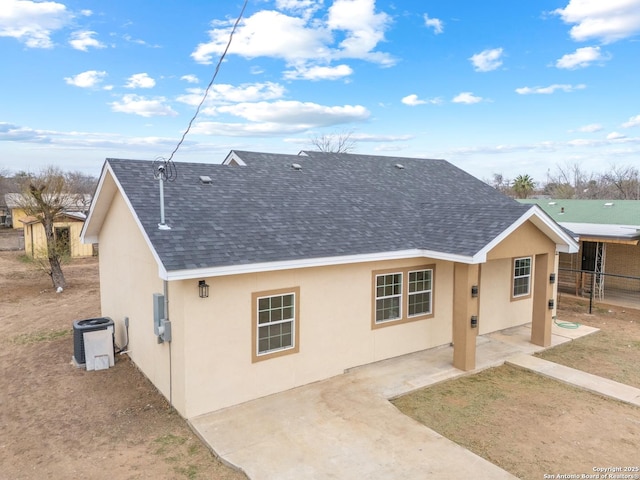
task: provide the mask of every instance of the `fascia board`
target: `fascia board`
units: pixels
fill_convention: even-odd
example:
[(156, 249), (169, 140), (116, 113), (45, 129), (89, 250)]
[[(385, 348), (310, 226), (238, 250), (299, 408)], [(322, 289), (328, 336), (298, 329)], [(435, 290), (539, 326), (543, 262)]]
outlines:
[(501, 242), (527, 221), (530, 220), (550, 238), (556, 243), (556, 251), (566, 253), (576, 253), (579, 247), (575, 240), (569, 235), (555, 222), (537, 205), (534, 205), (499, 235), (490, 242), (474, 256), (475, 263), (481, 263), (485, 261), (488, 253)]
[(164, 279), (170, 281), (243, 274), (306, 268), (341, 265), (359, 263), (424, 257), (430, 259), (470, 264), (474, 262), (472, 257), (418, 249), (411, 249), (402, 251), (334, 257), (313, 258), (307, 259), (276, 262), (270, 262), (197, 269), (189, 269), (170, 271)]
[[(99, 243), (99, 232), (112, 199), (117, 191), (119, 191), (137, 226), (145, 242), (158, 266), (158, 274), (160, 278), (166, 279), (167, 273), (159, 256), (148, 236), (143, 226), (123, 188), (117, 177), (114, 173), (111, 167), (107, 162), (99, 183), (98, 187), (86, 221), (81, 232), (81, 238), (83, 243)], [(98, 225), (92, 226), (94, 231), (91, 235), (84, 235), (89, 227), (95, 209), (102, 210), (101, 218)], [(105, 191), (103, 194), (104, 182), (108, 175), (113, 182), (116, 188), (111, 191)], [(108, 199), (102, 197), (107, 194)], [(97, 219), (92, 222), (99, 221)], [(109, 190), (107, 186), (106, 190)]]
[(221, 165), (229, 165), (233, 162), (240, 166), (246, 166), (246, 163), (238, 156), (236, 152), (232, 150), (223, 161)]
[[(80, 233), (81, 242), (86, 244), (98, 242), (98, 233), (102, 225), (108, 205), (104, 205), (105, 200), (109, 205), (115, 191), (105, 192), (109, 188), (105, 186), (105, 182), (108, 176), (114, 177), (113, 173), (109, 164), (105, 161), (90, 207), (89, 212)], [(105, 199), (105, 195), (109, 196), (108, 202)]]

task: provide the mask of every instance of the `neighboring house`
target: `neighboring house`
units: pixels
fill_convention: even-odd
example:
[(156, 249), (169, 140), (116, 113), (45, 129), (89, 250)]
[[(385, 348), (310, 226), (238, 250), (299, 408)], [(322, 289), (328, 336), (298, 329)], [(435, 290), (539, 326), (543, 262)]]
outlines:
[[(551, 199), (527, 199), (520, 202), (527, 205), (535, 204), (539, 206), (563, 227), (573, 232), (580, 245), (579, 253), (560, 255), (561, 284), (567, 291), (577, 294), (583, 294), (591, 289), (592, 276), (580, 272), (597, 272), (595, 283), (595, 295), (604, 299), (608, 290), (613, 294), (628, 290), (640, 291), (640, 200), (573, 200)], [(636, 282), (626, 277), (636, 277)]]
[[(53, 226), (53, 231), (56, 242), (60, 249), (61, 255), (72, 257), (80, 257), (93, 256), (95, 249), (95, 245), (82, 243), (80, 240), (80, 235), (84, 222), (86, 218), (85, 214), (77, 212), (66, 212), (56, 217)], [(24, 236), (25, 254), (31, 257), (47, 257), (47, 244), (44, 227), (40, 219), (30, 216), (21, 218), (24, 230)]]
[(453, 342), (453, 365), (465, 371), (475, 368), (477, 335), (531, 322), (533, 344), (550, 345), (555, 285), (550, 278), (557, 268), (557, 252), (577, 252), (577, 245), (571, 236), (537, 206), (524, 206), (443, 160), (306, 152), (290, 155), (232, 151), (222, 164), (176, 163), (177, 178), (163, 183), (166, 221), (161, 223), (160, 186), (151, 161), (106, 159), (82, 235), (84, 242), (100, 242), (101, 313), (114, 320), (120, 345), (126, 342), (130, 357), (184, 417), (188, 418), (343, 373), (345, 369)]
[[(20, 193), (7, 193), (5, 196), (5, 203), (8, 209), (7, 223), (15, 229), (23, 229), (23, 219), (28, 217), (23, 208), (25, 200), (24, 195)], [(87, 213), (91, 200), (91, 195), (83, 194), (67, 194), (64, 203), (66, 212), (74, 212)]]

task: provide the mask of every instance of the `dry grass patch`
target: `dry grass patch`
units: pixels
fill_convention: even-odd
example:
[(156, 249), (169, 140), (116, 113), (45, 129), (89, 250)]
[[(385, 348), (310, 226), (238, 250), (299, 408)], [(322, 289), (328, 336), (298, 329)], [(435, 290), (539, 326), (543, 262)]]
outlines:
[(637, 454), (640, 443), (640, 408), (605, 398), (517, 368), (506, 365), (436, 385), (396, 399), (392, 402), (403, 412), (448, 438), (522, 479), (541, 479), (546, 474), (570, 473), (577, 474), (593, 474), (593, 467), (637, 463)]

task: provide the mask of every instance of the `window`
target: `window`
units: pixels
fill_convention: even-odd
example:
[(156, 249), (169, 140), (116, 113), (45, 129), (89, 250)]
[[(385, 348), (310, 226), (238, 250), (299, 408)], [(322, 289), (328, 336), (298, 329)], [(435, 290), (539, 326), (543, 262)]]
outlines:
[(256, 361), (298, 351), (298, 328), (297, 324), (299, 288), (278, 291), (253, 293), (253, 325), (252, 329), (253, 337), (253, 361)]
[(373, 329), (408, 322), (420, 320), (433, 316), (434, 286), (435, 265), (426, 265), (395, 269), (372, 271), (372, 293), (373, 297), (371, 325)]
[(427, 314), (431, 314), (432, 286), (432, 269), (410, 271), (408, 281), (409, 288), (408, 291), (408, 316), (410, 317)]
[(396, 320), (402, 318), (401, 312), (402, 290), (402, 273), (391, 273), (393, 274), (376, 275), (376, 312), (375, 319), (376, 323), (392, 320)]
[(531, 271), (531, 264), (532, 260), (531, 257), (526, 257), (522, 258), (518, 258), (514, 259), (513, 291), (512, 292), (514, 298), (528, 296), (530, 293)]

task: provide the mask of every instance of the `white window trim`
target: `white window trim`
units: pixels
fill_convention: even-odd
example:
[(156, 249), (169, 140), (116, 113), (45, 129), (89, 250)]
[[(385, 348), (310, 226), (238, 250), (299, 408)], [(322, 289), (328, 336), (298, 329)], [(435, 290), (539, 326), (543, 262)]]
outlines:
[[(427, 315), (432, 315), (433, 311), (433, 269), (429, 268), (422, 269), (412, 270), (408, 271), (407, 276), (407, 318), (419, 317)], [(409, 313), (409, 305), (411, 296), (418, 294), (427, 293), (428, 291), (430, 299), (429, 306), (429, 311), (411, 315)], [(430, 279), (431, 289), (412, 292), (410, 290), (410, 279), (411, 273), (424, 272), (428, 271), (430, 272)]]
[[(400, 294), (389, 295), (378, 297), (376, 292), (375, 302), (374, 305), (376, 306), (375, 321), (376, 324), (382, 324), (386, 323), (399, 321), (403, 319), (403, 304), (404, 282), (404, 275), (402, 271), (392, 272), (377, 274), (375, 276), (375, 283), (377, 287), (377, 281), (379, 277), (389, 276), (396, 275), (400, 275)], [(387, 299), (390, 298), (399, 298), (398, 307), (399, 309), (397, 317), (381, 320), (377, 320), (377, 301)]]
[[(269, 295), (260, 296), (256, 298), (256, 340), (255, 344), (256, 352), (255, 351), (256, 357), (271, 355), (275, 353), (293, 349), (296, 347), (296, 319), (297, 315), (296, 302), (296, 293), (292, 291), (291, 292), (287, 292)], [(261, 299), (287, 296), (288, 295), (292, 295), (292, 302), (293, 314), (292, 318), (280, 320), (274, 322), (270, 322), (266, 324), (260, 324), (259, 321), (260, 312), (259, 305)], [(275, 325), (282, 324), (284, 323), (291, 323), (291, 334), (292, 344), (289, 346), (272, 349), (260, 352), (259, 343), (259, 334), (260, 328)]]
[[(520, 298), (529, 296), (531, 293), (531, 282), (533, 261), (532, 257), (528, 256), (526, 257), (522, 257), (514, 258), (513, 262), (512, 271), (513, 281), (512, 279), (511, 293), (513, 298)], [(529, 274), (516, 276), (516, 265), (519, 260), (529, 260)], [(520, 279), (523, 278), (528, 278), (527, 287), (527, 292), (515, 295), (515, 287), (516, 279)]]

